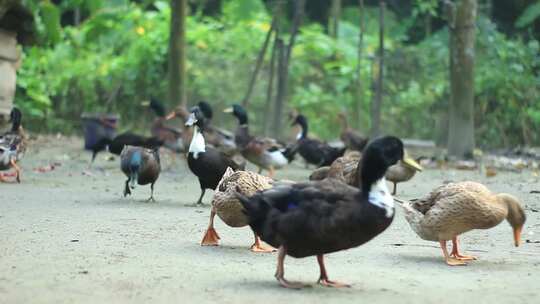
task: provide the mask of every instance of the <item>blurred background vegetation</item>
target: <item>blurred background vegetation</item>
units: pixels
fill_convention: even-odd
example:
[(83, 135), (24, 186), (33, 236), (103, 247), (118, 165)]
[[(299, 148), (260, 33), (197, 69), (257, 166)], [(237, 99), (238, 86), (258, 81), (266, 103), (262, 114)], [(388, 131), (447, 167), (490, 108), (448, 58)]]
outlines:
[[(140, 102), (152, 96), (162, 99), (170, 109), (177, 104), (167, 100), (167, 60), (170, 14), (169, 1), (86, 0), (50, 1), (22, 0), (23, 4), (33, 13), (37, 32), (36, 43), (24, 47), (23, 64), (18, 73), (16, 103), (26, 114), (29, 129), (52, 132), (80, 132), (80, 116), (83, 111), (120, 113), (122, 129), (141, 128), (152, 121), (152, 114), (140, 106)], [(517, 145), (540, 145), (540, 103), (540, 5), (538, 1), (509, 1), (479, 0), (476, 41), (475, 94), (476, 145), (488, 148)], [(357, 84), (358, 47), (360, 30), (358, 1), (342, 0), (337, 33), (331, 33), (330, 0), (307, 1), (306, 14), (293, 49), (290, 70), (288, 108), (296, 108), (310, 118), (311, 128), (318, 137), (331, 139), (338, 136), (336, 113), (346, 110), (352, 119), (357, 100), (361, 100), (361, 118), (353, 121), (355, 127), (367, 134), (370, 123), (369, 106), (374, 90), (377, 67), (373, 60), (378, 46), (378, 1), (366, 1), (364, 43), (360, 74), (363, 89), (358, 97)], [(385, 76), (382, 116), (382, 131), (409, 138), (432, 139), (444, 142), (449, 94), (448, 67), (448, 30), (442, 5), (436, 0), (387, 1), (385, 20)], [(232, 103), (239, 103), (245, 95), (256, 58), (271, 24), (273, 2), (258, 0), (202, 0), (189, 2), (189, 15), (186, 22), (187, 60), (187, 93), (188, 105), (207, 99), (219, 110)], [(265, 105), (270, 56), (268, 51), (250, 101), (250, 118), (254, 132), (262, 132), (266, 118)], [(288, 4), (282, 23), (285, 28), (290, 27), (294, 6)], [(235, 124), (231, 117), (220, 115), (215, 123), (231, 127)]]

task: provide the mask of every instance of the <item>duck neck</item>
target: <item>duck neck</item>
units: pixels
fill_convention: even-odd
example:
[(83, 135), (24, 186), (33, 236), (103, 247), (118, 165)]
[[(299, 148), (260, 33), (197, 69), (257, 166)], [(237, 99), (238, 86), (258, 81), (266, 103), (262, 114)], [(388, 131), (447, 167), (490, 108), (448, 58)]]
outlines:
[(524, 213), (523, 208), (517, 199), (513, 196), (509, 194), (504, 193), (496, 194), (496, 203), (507, 212), (504, 215), (509, 223), (513, 227), (522, 225), (524, 221), (525, 217)]
[(371, 159), (370, 155), (364, 155), (357, 168), (357, 176), (361, 176), (361, 183), (358, 185), (362, 191), (362, 194), (367, 196), (371, 190), (372, 186), (374, 185), (384, 178), (388, 165), (383, 163), (379, 160), (375, 159)]
[(12, 124), (11, 132), (18, 132), (21, 126), (21, 119), (18, 117), (17, 117), (13, 119)]
[(299, 122), (299, 127), (300, 125), (301, 130), (297, 137), (297, 139), (303, 139), (307, 138), (308, 134), (308, 126), (307, 122), (301, 121), (303, 122)]
[(189, 148), (188, 153), (192, 154), (194, 159), (197, 159), (200, 153), (204, 153), (205, 151), (205, 142), (204, 138), (202, 134), (199, 130), (198, 126), (195, 125), (193, 128), (194, 128), (193, 135)]
[(236, 115), (235, 115), (237, 119), (240, 126), (244, 126), (247, 127), (248, 125), (248, 118), (247, 114), (238, 114)]

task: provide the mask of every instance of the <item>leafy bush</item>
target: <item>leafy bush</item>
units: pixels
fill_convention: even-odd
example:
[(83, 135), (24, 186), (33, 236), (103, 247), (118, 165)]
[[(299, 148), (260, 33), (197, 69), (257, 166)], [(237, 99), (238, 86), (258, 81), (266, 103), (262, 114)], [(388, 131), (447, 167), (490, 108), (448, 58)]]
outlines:
[[(25, 48), (23, 65), (19, 73), (16, 102), (27, 114), (30, 127), (41, 130), (71, 132), (80, 130), (80, 114), (85, 111), (104, 111), (121, 113), (123, 128), (142, 128), (152, 120), (152, 114), (141, 115), (142, 109), (140, 102), (152, 96), (165, 100), (167, 89), (167, 56), (170, 12), (167, 1), (154, 1), (152, 8), (119, 0), (108, 6), (103, 5), (88, 10), (90, 17), (77, 27), (63, 27), (60, 42)], [(480, 18), (477, 25), (476, 89), (476, 106), (477, 142), (482, 146), (512, 145), (525, 143), (540, 144), (540, 135), (533, 131), (540, 124), (539, 41), (512, 40), (502, 35), (488, 19)], [(203, 99), (211, 101), (218, 110), (243, 98), (256, 57), (270, 24), (270, 16), (260, 1), (225, 1), (222, 15), (218, 17), (191, 15), (187, 21), (187, 45), (188, 100), (191, 104)], [(405, 137), (435, 139), (437, 129), (444, 129), (449, 95), (448, 72), (448, 32), (442, 29), (417, 44), (407, 44), (408, 21), (400, 20), (389, 12), (386, 16), (386, 59), (383, 110), (383, 131)], [(336, 114), (346, 109), (351, 115), (357, 101), (356, 84), (357, 50), (359, 33), (357, 9), (346, 8), (343, 12), (338, 41), (329, 37), (321, 25), (306, 23), (301, 29), (293, 52), (290, 70), (289, 106), (299, 109), (309, 117), (313, 132), (323, 138), (334, 138), (338, 136)], [(377, 67), (373, 60), (378, 46), (377, 9), (369, 8), (366, 13), (365, 49), (360, 71), (363, 88), (360, 121), (352, 121), (365, 132), (369, 125), (369, 110)], [(268, 114), (264, 112), (269, 59), (268, 54), (250, 103), (250, 115), (254, 130), (260, 133), (263, 120)], [(219, 115), (216, 123), (231, 126), (235, 123), (229, 116)]]

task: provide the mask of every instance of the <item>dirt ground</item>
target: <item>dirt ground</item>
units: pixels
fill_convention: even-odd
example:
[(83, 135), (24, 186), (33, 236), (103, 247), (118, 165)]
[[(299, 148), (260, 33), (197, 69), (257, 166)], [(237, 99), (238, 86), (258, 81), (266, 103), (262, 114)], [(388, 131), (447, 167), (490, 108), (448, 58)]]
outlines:
[[(81, 139), (49, 138), (32, 143), (32, 149), (21, 163), (23, 169), (22, 184), (0, 184), (0, 303), (270, 303), (339, 303), (343, 302), (384, 303), (394, 302), (405, 303), (540, 303), (540, 194), (531, 194), (530, 190), (540, 190), (539, 178), (530, 171), (519, 173), (500, 173), (488, 179), (475, 171), (427, 170), (399, 187), (398, 196), (404, 198), (422, 196), (444, 181), (473, 180), (483, 182), (494, 191), (512, 193), (526, 205), (528, 219), (524, 228), (523, 245), (518, 248), (513, 247), (511, 227), (505, 222), (491, 230), (470, 232), (462, 237), (462, 249), (480, 258), (464, 267), (449, 267), (444, 264), (438, 244), (419, 239), (407, 224), (399, 207), (394, 222), (386, 232), (363, 246), (328, 256), (327, 265), (331, 279), (353, 283), (353, 288), (337, 290), (316, 286), (298, 291), (280, 288), (274, 278), (276, 254), (255, 254), (248, 250), (253, 238), (248, 228), (230, 228), (217, 219), (216, 228), (222, 239), (220, 247), (201, 247), (199, 243), (207, 225), (212, 192), (208, 191), (204, 207), (192, 207), (199, 194), (198, 184), (181, 157), (173, 165), (169, 160), (156, 186), (156, 203), (146, 203), (149, 187), (137, 187), (132, 198), (123, 198), (121, 194), (125, 179), (119, 169), (119, 160), (106, 160), (106, 154), (100, 155), (93, 169), (84, 173), (90, 154), (83, 151)], [(286, 278), (314, 283), (318, 277), (316, 258), (292, 259), (286, 259)], [(304, 181), (309, 173), (300, 162), (280, 171), (276, 177)], [(54, 163), (62, 164), (53, 171), (40, 173), (32, 169)]]

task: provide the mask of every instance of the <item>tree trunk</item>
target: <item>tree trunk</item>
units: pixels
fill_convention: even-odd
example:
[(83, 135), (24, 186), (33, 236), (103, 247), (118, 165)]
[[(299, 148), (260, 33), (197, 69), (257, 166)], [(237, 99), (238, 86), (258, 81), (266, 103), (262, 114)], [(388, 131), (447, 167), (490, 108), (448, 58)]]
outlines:
[(171, 8), (170, 33), (169, 42), (169, 60), (168, 64), (169, 76), (169, 102), (173, 105), (179, 104), (185, 106), (186, 104), (186, 57), (185, 28), (185, 24), (187, 4), (187, 0), (171, 0), (170, 4)]
[(370, 136), (373, 138), (379, 135), (381, 131), (380, 128), (381, 112), (382, 102), (383, 88), (384, 54), (384, 19), (385, 1), (380, 1), (379, 12), (379, 40), (378, 61), (379, 61), (375, 99), (371, 107), (371, 127)]
[(277, 58), (278, 40), (280, 39), (279, 35), (279, 31), (276, 29), (275, 33), (275, 37), (273, 46), (270, 61), (269, 74), (269, 78), (267, 90), (267, 94), (265, 103), (264, 128), (264, 133), (267, 137), (270, 133), (271, 119), (270, 113), (272, 112), (272, 101), (274, 84), (276, 60)]
[(289, 77), (288, 69), (293, 46), (294, 46), (297, 34), (304, 15), (305, 0), (295, 0), (295, 15), (293, 21), (289, 43), (288, 43), (286, 47), (281, 39), (278, 40), (278, 78), (276, 99), (274, 108), (273, 131), (273, 136), (277, 138), (281, 138), (281, 132), (283, 128), (282, 124), (283, 110), (285, 106), (287, 94), (288, 75)]
[(473, 150), (475, 146), (474, 131), (474, 72), (475, 50), (475, 24), (477, 5), (477, 0), (462, 0), (456, 5), (450, 4), (453, 8), (449, 10), (450, 46), (450, 83), (451, 89), (449, 111), (450, 115), (449, 122), (448, 151), (449, 155), (461, 158), (472, 155)]
[(360, 31), (359, 36), (359, 40), (357, 56), (356, 79), (356, 104), (354, 110), (354, 114), (355, 120), (353, 123), (356, 128), (360, 129), (361, 125), (362, 116), (363, 100), (363, 83), (361, 78), (361, 74), (362, 62), (365, 25), (364, 12), (364, 0), (359, 0), (359, 12), (360, 22), (359, 27)]
[(267, 33), (264, 43), (259, 52), (254, 70), (249, 83), (247, 92), (242, 102), (242, 106), (247, 109), (249, 101), (255, 85), (255, 82), (263, 62), (269, 42), (270, 42), (273, 31), (274, 32), (276, 19), (274, 15), (271, 24), (271, 26)]
[(273, 118), (272, 135), (275, 137), (279, 137), (281, 133), (282, 125), (282, 117), (283, 105), (285, 97), (286, 86), (287, 76), (286, 55), (284, 43), (282, 39), (278, 38), (276, 41), (277, 57), (277, 91), (275, 99), (275, 103), (274, 107)]
[(335, 39), (338, 39), (339, 31), (339, 22), (341, 15), (341, 0), (332, 0), (330, 12), (329, 25), (328, 27), (329, 31), (329, 35)]

